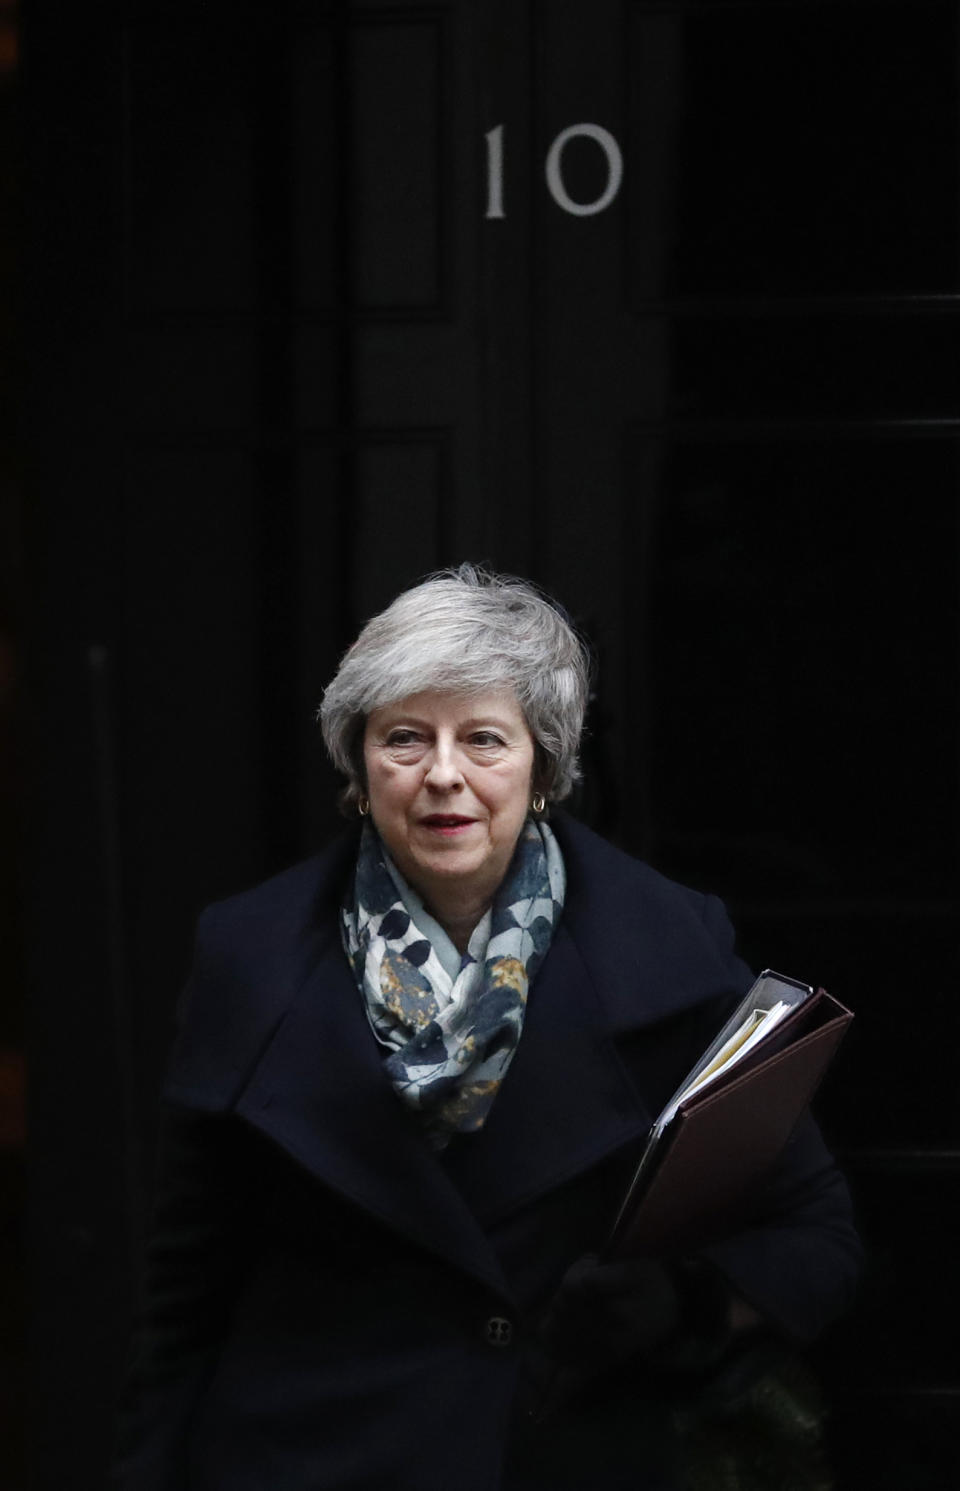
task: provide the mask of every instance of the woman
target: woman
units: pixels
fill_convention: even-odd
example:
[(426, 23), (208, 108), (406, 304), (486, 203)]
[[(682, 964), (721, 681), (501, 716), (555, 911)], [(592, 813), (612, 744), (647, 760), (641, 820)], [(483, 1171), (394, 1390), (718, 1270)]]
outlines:
[(671, 883), (551, 807), (571, 790), (587, 693), (585, 649), (558, 610), (527, 584), (462, 566), (407, 591), (362, 630), (326, 693), (320, 717), (356, 825), (322, 855), (204, 913), (166, 1090), (158, 1202), (118, 1483), (126, 1491), (527, 1491), (537, 1488), (666, 1488), (680, 1483), (669, 1426), (713, 1385), (743, 1338), (809, 1340), (848, 1303), (859, 1257), (845, 1187), (810, 1119), (796, 1133), (766, 1185), (727, 1233), (692, 1255), (603, 1264), (597, 1258), (650, 1123), (750, 983), (720, 902)]

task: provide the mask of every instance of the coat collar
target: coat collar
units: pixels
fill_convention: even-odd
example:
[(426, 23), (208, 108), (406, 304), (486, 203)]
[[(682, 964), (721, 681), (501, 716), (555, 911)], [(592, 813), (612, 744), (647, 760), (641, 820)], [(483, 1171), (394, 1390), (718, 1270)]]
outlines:
[[(282, 980), (262, 996), (275, 1016), (245, 1083), (230, 1105), (320, 1179), (393, 1228), (507, 1295), (507, 1286), (483, 1226), (577, 1175), (646, 1133), (652, 1120), (616, 1053), (617, 1038), (704, 994), (702, 981), (683, 982), (683, 941), (692, 920), (657, 876), (562, 814), (553, 821), (567, 862), (568, 899), (551, 948), (531, 988), (522, 1040), (483, 1132), (457, 1140), (444, 1162), (425, 1145), (415, 1119), (395, 1098), (340, 944), (337, 910), (352, 857), (343, 847), (319, 865), (319, 886), (310, 908), (309, 958), (300, 947), (295, 988)], [(670, 966), (679, 948), (679, 972)]]

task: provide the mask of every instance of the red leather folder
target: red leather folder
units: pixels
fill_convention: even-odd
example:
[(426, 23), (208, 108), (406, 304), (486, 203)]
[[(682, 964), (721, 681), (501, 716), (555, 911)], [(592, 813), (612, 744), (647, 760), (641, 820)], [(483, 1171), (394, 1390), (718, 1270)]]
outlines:
[(637, 1256), (708, 1239), (772, 1166), (811, 1099), (854, 1015), (822, 988), (799, 1005), (739, 1063), (682, 1102), (669, 1123), (644, 1154), (629, 1188), (607, 1247), (607, 1256)]

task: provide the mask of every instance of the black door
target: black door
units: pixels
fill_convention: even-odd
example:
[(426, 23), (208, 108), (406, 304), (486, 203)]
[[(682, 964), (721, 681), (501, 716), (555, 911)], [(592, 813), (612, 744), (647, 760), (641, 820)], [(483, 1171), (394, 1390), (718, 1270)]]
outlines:
[(309, 850), (335, 825), (334, 782), (320, 755), (312, 710), (359, 622), (427, 570), (471, 556), (529, 575), (557, 592), (595, 641), (599, 666), (580, 812), (603, 831), (679, 878), (726, 895), (750, 959), (826, 985), (858, 1012), (856, 1028), (823, 1096), (822, 1117), (853, 1178), (872, 1261), (862, 1304), (822, 1363), (835, 1409), (835, 1455), (851, 1486), (941, 1488), (960, 1387), (951, 1331), (960, 1140), (956, 1102), (957, 668), (957, 5), (942, 0), (540, 3), (121, 5), (82, 12), (35, 0), (25, 22), (26, 129), (31, 185), (24, 260), (29, 302), (32, 850), (34, 1249), (38, 1286), (37, 1487), (100, 1487), (149, 1166), (155, 1095), (197, 909)]

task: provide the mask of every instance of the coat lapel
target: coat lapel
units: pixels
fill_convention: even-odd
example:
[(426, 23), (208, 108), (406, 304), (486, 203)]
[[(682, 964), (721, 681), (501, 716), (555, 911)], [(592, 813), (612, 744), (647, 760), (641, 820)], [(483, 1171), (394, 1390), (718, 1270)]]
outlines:
[(630, 1083), (615, 1050), (593, 982), (570, 928), (561, 920), (551, 950), (531, 988), (521, 1042), (482, 1132), (456, 1141), (449, 1161), (451, 1173), (478, 1216), (488, 1223), (566, 1181), (647, 1132), (652, 1120)]
[(373, 1036), (335, 929), (235, 1104), (236, 1112), (279, 1144), (312, 1174), (399, 1232), (484, 1281), (501, 1294), (509, 1293), (496, 1257), (471, 1211), (425, 1142), (413, 1115), (398, 1101), (383, 1070), (381, 1049)]

